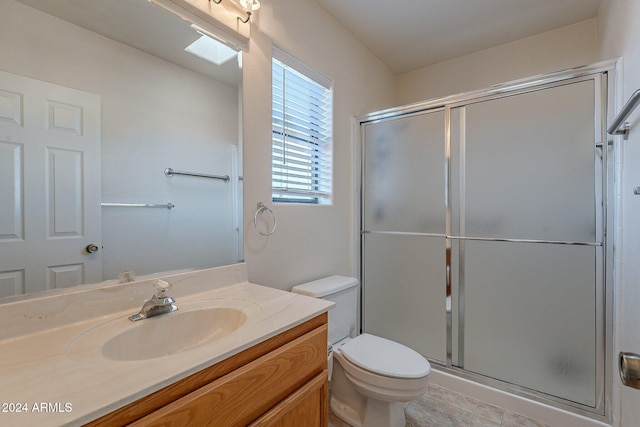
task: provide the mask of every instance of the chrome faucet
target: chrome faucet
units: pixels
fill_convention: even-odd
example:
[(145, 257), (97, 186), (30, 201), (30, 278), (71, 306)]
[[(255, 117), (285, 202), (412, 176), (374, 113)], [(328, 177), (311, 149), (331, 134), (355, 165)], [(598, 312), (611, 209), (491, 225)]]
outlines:
[(163, 280), (156, 280), (153, 285), (157, 292), (148, 300), (146, 300), (139, 312), (128, 317), (133, 322), (171, 312), (178, 310), (174, 298), (167, 296), (167, 291), (171, 289), (172, 285), (168, 282)]

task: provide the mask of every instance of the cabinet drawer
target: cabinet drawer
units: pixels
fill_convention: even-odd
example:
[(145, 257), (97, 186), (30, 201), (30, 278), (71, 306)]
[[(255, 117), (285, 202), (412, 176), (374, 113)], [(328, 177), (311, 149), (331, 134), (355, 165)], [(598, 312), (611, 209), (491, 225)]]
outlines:
[(324, 427), (328, 425), (328, 371), (324, 371), (266, 413), (248, 427)]
[(154, 412), (132, 424), (132, 426), (219, 426), (223, 427), (246, 426), (327, 368), (327, 326), (324, 325), (310, 332), (197, 390)]

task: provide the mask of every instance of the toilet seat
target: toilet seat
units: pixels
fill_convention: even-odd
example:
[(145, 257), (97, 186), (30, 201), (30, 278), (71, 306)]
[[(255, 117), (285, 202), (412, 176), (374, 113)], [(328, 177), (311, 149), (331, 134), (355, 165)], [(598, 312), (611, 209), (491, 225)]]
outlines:
[(396, 376), (392, 376), (382, 375), (362, 367), (357, 364), (352, 362), (347, 358), (342, 350), (342, 348), (336, 349), (333, 354), (334, 360), (334, 376), (335, 374), (336, 364), (342, 368), (343, 375), (347, 378), (352, 387), (365, 396), (386, 402), (401, 401), (407, 402), (420, 397), (427, 391), (428, 383), (428, 375), (416, 378), (403, 378)]
[(431, 368), (429, 362), (422, 356), (412, 349), (396, 342), (365, 333), (354, 338), (340, 347), (340, 351), (347, 360), (360, 368), (375, 374), (387, 377), (401, 379), (418, 379), (426, 377), (430, 372)]

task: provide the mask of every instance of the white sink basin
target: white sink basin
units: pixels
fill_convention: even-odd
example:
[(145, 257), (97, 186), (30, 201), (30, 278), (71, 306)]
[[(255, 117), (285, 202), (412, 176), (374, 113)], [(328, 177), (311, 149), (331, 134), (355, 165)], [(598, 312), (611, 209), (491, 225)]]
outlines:
[(262, 310), (257, 304), (246, 300), (236, 299), (206, 299), (182, 304), (178, 301), (179, 310), (174, 312), (133, 322), (127, 319), (128, 314), (118, 314), (116, 318), (101, 323), (91, 327), (76, 336), (65, 345), (65, 353), (72, 359), (85, 357), (89, 354), (101, 354), (104, 358), (115, 361), (140, 361), (173, 355), (213, 343), (231, 335), (251, 319), (255, 319)]
[(102, 346), (102, 354), (110, 360), (129, 361), (150, 359), (182, 352), (211, 342), (227, 336), (244, 324), (247, 319), (247, 315), (237, 308), (218, 307), (184, 312), (179, 311), (138, 321), (135, 326), (111, 338)]

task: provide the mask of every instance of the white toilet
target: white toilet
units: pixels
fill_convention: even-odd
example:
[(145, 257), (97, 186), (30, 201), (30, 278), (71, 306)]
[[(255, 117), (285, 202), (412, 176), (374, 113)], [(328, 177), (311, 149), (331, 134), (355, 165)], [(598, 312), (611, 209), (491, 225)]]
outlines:
[(369, 334), (356, 335), (355, 330), (357, 303), (358, 280), (352, 277), (333, 276), (294, 286), (292, 292), (335, 302), (336, 306), (329, 311), (329, 366), (331, 385), (330, 408), (334, 414), (354, 427), (405, 427), (404, 404), (421, 396), (427, 391), (428, 378), (431, 368), (429, 362), (422, 356), (410, 348), (395, 342)]

